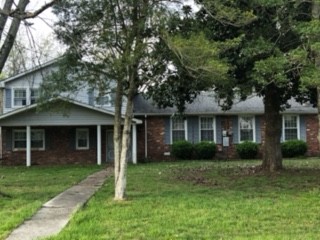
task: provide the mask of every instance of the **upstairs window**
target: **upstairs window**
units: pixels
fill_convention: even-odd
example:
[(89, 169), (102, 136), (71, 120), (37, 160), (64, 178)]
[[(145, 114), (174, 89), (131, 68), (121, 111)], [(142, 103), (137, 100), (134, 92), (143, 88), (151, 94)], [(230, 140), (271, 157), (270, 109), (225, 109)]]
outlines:
[(182, 140), (187, 140), (186, 137), (186, 121), (182, 118), (172, 118), (172, 142), (174, 142)]
[(200, 141), (209, 141), (214, 142), (214, 118), (212, 117), (201, 117), (200, 120)]
[(299, 124), (299, 120), (298, 116), (294, 115), (284, 115), (283, 118), (283, 140), (285, 141), (290, 140), (294, 140), (299, 139)]
[(40, 92), (39, 89), (30, 89), (30, 104), (35, 104), (38, 100), (40, 96)]
[(255, 130), (254, 117), (252, 116), (240, 116), (239, 119), (239, 132), (240, 142), (247, 141), (255, 141), (254, 134)]
[(20, 106), (25, 106), (27, 103), (27, 93), (26, 89), (14, 89), (13, 92), (13, 104), (15, 107)]

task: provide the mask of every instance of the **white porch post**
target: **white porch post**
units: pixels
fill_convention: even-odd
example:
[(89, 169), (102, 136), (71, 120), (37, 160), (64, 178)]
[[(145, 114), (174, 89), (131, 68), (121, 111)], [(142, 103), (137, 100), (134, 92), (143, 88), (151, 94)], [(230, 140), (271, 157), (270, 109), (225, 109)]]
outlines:
[(26, 128), (26, 166), (29, 167), (31, 166), (31, 128), (32, 127), (28, 126)]
[(97, 125), (97, 165), (101, 165), (101, 148), (102, 150), (101, 145), (101, 125)]
[(132, 126), (132, 158), (133, 164), (137, 164), (137, 130), (135, 122)]

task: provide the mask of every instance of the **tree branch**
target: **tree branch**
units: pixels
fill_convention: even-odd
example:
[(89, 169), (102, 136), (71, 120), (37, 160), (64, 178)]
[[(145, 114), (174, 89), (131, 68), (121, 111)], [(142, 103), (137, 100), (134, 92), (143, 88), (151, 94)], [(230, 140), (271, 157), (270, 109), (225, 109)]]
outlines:
[(46, 3), (41, 7), (35, 11), (34, 12), (30, 12), (24, 11), (26, 12), (19, 12), (21, 11), (17, 8), (11, 11), (9, 11), (0, 8), (0, 14), (14, 18), (21, 19), (19, 20), (34, 18), (36, 17), (47, 9), (51, 7), (59, 1), (60, 0), (53, 0), (48, 3)]

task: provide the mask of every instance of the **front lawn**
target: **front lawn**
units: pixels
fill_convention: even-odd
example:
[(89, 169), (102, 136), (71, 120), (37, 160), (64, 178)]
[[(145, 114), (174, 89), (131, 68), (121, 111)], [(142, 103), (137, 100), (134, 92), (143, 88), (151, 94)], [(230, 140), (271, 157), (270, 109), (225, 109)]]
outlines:
[(96, 166), (88, 166), (84, 167), (78, 166), (62, 166), (60, 167), (33, 167), (29, 168), (23, 167), (0, 167), (0, 217), (1, 221), (0, 228), (0, 239), (4, 239), (9, 233), (26, 219), (33, 215), (40, 207), (44, 203), (59, 193), (83, 179), (91, 173), (100, 169)]
[(320, 159), (285, 160), (286, 171), (270, 175), (260, 174), (254, 166), (260, 163), (255, 161), (213, 162), (187, 162), (143, 164), (128, 167), (128, 201), (119, 203), (113, 201), (113, 180), (108, 180), (106, 184), (89, 202), (84, 208), (76, 214), (70, 223), (58, 236), (48, 238), (52, 240), (111, 239), (119, 240), (124, 239), (184, 239), (320, 239)]

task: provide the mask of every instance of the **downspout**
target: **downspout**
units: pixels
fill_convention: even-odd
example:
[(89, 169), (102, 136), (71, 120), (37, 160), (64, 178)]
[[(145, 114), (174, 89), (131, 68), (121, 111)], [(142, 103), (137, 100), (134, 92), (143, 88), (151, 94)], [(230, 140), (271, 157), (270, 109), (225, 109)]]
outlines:
[(149, 158), (148, 157), (148, 151), (147, 146), (148, 148), (147, 139), (148, 141), (147, 136), (147, 116), (145, 113), (145, 159)]

